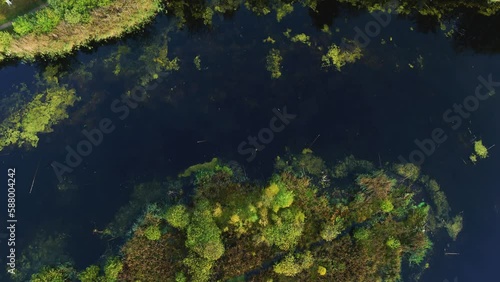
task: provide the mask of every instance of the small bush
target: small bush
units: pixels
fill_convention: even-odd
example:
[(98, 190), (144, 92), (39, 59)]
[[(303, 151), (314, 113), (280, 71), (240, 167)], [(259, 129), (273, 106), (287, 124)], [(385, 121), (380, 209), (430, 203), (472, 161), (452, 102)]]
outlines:
[(23, 15), (14, 20), (12, 24), (13, 26), (14, 32), (22, 36), (23, 36), (30, 33), (34, 31), (35, 26), (34, 19), (29, 15)]
[(3, 31), (0, 31), (0, 51), (6, 51), (10, 46), (11, 42), (13, 38), (11, 34), (7, 32)]
[(35, 19), (36, 18), (34, 31), (37, 33), (45, 33), (49, 32), (55, 28), (59, 23), (61, 21), (61, 17), (57, 14), (55, 10), (48, 8), (46, 8), (36, 13)]
[(164, 217), (167, 221), (168, 223), (174, 227), (179, 229), (183, 229), (188, 225), (190, 220), (188, 211), (186, 207), (182, 205), (177, 205), (168, 209)]
[(159, 227), (157, 226), (150, 226), (145, 229), (144, 234), (148, 240), (150, 240), (155, 241), (160, 239), (161, 237), (161, 231)]

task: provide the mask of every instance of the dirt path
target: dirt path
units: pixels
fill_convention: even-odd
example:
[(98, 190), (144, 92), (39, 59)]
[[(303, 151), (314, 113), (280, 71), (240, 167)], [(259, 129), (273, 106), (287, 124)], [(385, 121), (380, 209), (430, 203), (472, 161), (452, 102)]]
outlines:
[[(49, 4), (45, 3), (33, 9), (26, 13), (27, 14), (33, 13), (47, 6)], [(5, 23), (1, 25), (0, 26), (0, 30), (3, 30), (12, 26), (12, 21), (10, 21)]]

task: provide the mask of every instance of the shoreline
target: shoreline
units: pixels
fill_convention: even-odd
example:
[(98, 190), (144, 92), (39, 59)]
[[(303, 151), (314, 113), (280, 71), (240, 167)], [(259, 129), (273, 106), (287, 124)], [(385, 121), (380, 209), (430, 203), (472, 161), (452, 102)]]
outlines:
[(140, 28), (153, 19), (161, 9), (161, 3), (157, 0), (148, 0), (141, 2), (130, 0), (117, 0), (107, 6), (98, 8), (91, 12), (90, 20), (86, 23), (70, 24), (64, 21), (60, 23), (51, 31), (45, 34), (35, 34), (31, 33), (24, 36), (17, 37), (12, 38), (11, 43), (0, 52), (0, 62), (10, 59), (21, 59), (32, 60), (38, 57), (46, 56), (49, 57), (61, 57), (68, 54), (77, 49), (88, 45), (92, 43), (117, 38)]

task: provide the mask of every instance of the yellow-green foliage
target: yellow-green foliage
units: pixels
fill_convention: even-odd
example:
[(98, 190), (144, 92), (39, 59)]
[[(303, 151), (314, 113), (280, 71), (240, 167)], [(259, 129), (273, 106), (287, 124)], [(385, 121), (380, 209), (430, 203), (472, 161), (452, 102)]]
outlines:
[(201, 257), (213, 261), (218, 259), (224, 254), (224, 246), (222, 242), (221, 235), (222, 232), (216, 224), (209, 209), (205, 209), (204, 205), (200, 205), (197, 210), (195, 210), (190, 223), (187, 228), (187, 238), (185, 243), (187, 248), (191, 250)]
[(0, 52), (5, 52), (10, 46), (13, 39), (12, 35), (9, 33), (4, 31), (0, 31)]
[(218, 163), (218, 159), (216, 158), (214, 158), (209, 162), (198, 164), (191, 166), (184, 171), (183, 173), (179, 174), (179, 177), (188, 177), (192, 175), (192, 174), (202, 170), (214, 170), (216, 167)]
[[(18, 18), (13, 25), (16, 32), (22, 36), (14, 38), (9, 48), (0, 54), (0, 58), (10, 57), (28, 59), (33, 59), (39, 55), (52, 56), (60, 56), (69, 53), (75, 49), (87, 45), (92, 42), (112, 39), (137, 29), (153, 18), (161, 9), (161, 1), (153, 0), (136, 1), (132, 0), (117, 0), (111, 1), (91, 1), (100, 3), (88, 12), (88, 17), (81, 17), (80, 11), (70, 11), (64, 15), (64, 20), (61, 20), (61, 14), (51, 6), (39, 11), (35, 14)], [(86, 3), (89, 1), (72, 1), (72, 3)], [(69, 1), (63, 1), (66, 5)]]
[(8, 146), (13, 145), (20, 147), (25, 146), (37, 147), (39, 139), (38, 134), (52, 132), (52, 127), (68, 117), (67, 109), (80, 99), (76, 95), (74, 89), (68, 89), (64, 86), (49, 87), (45, 92), (37, 94), (28, 104), (21, 109), (13, 113), (5, 120), (0, 125), (0, 151)]
[(318, 266), (317, 272), (320, 276), (324, 276), (327, 272), (327, 269), (326, 268), (322, 266)]
[[(305, 254), (299, 255), (294, 256), (293, 254), (289, 254), (285, 256), (282, 260), (274, 265), (273, 269), (275, 273), (291, 277), (295, 276), (303, 271), (303, 270), (308, 269), (312, 266), (314, 260), (310, 252), (306, 252)], [(326, 269), (325, 272), (326, 274)]]
[(291, 249), (297, 244), (300, 237), (302, 233), (304, 226), (305, 216), (301, 211), (293, 209), (284, 209), (278, 216), (273, 219), (273, 223), (265, 227), (262, 232), (262, 240), (271, 246), (275, 245), (282, 250), (286, 251)]
[(158, 225), (152, 225), (150, 226), (149, 226), (144, 230), (144, 234), (148, 240), (150, 240), (155, 241), (160, 239), (161, 237), (161, 231)]
[(281, 67), (282, 57), (279, 50), (272, 48), (269, 52), (266, 58), (266, 69), (271, 73), (271, 77), (274, 79), (281, 77)]
[(394, 206), (390, 200), (388, 199), (386, 199), (381, 202), (380, 207), (383, 212), (387, 213), (391, 212), (394, 208)]
[(396, 173), (403, 177), (412, 181), (416, 181), (418, 178), (420, 174), (420, 168), (414, 164), (410, 163), (405, 163), (407, 164), (398, 164), (394, 165), (394, 169)]
[(38, 273), (32, 275), (30, 281), (33, 282), (65, 282), (70, 280), (74, 272), (74, 270), (70, 267), (64, 266), (61, 266), (57, 267), (45, 267)]
[(298, 34), (292, 37), (291, 36), (291, 41), (294, 42), (299, 42), (305, 44), (309, 46), (311, 46), (310, 37), (307, 35), (303, 33), (299, 34)]
[(99, 266), (95, 265), (91, 265), (84, 270), (78, 274), (78, 279), (82, 282), (95, 282), (100, 280), (99, 277), (100, 270)]
[(118, 281), (118, 277), (123, 268), (123, 264), (119, 258), (117, 257), (113, 257), (108, 259), (105, 265), (104, 270), (105, 278), (106, 282), (113, 282)]
[(276, 8), (276, 17), (278, 22), (279, 22), (287, 15), (293, 12), (294, 8), (292, 4), (284, 3), (283, 4), (280, 0), (279, 3)]
[(474, 143), (474, 150), (477, 156), (481, 157), (479, 158), (484, 158), (488, 157), (488, 152), (487, 148), (483, 145), (482, 140), (479, 140)]
[(194, 255), (190, 255), (182, 261), (188, 267), (188, 271), (191, 276), (191, 281), (196, 282), (205, 282), (209, 280), (214, 262), (208, 259), (197, 257)]
[(327, 241), (331, 241), (338, 237), (345, 228), (343, 219), (339, 217), (338, 216), (332, 224), (332, 222), (328, 222), (323, 225), (323, 229), (321, 231), (320, 235), (323, 239)]
[(362, 51), (360, 47), (353, 45), (350, 49), (352, 50), (342, 49), (335, 44), (332, 44), (329, 48), (327, 53), (322, 56), (322, 67), (328, 67), (335, 66), (338, 71), (348, 63), (353, 63), (362, 57)]
[(458, 235), (461, 231), (463, 227), (463, 217), (460, 215), (456, 215), (451, 221), (446, 223), (446, 228), (450, 237), (455, 241)]
[(386, 242), (386, 244), (389, 248), (394, 249), (398, 249), (401, 245), (400, 241), (397, 239), (391, 236), (391, 238), (390, 236)]
[(198, 55), (194, 58), (193, 62), (197, 70), (201, 70), (201, 60), (200, 55)]
[(174, 206), (169, 208), (165, 214), (164, 218), (166, 219), (168, 223), (174, 227), (181, 229), (183, 229), (189, 224), (190, 218), (189, 212), (188, 212), (186, 207), (183, 205), (176, 205)]
[(370, 231), (368, 229), (364, 228), (360, 228), (360, 229), (355, 230), (354, 234), (354, 238), (359, 241), (365, 241), (369, 239), (370, 237)]

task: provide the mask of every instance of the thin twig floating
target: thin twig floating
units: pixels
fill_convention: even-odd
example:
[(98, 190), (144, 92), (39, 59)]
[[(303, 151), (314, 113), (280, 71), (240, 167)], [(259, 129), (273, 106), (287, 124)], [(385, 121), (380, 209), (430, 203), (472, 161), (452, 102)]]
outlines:
[(318, 134), (311, 144), (310, 143), (309, 147), (310, 149), (317, 140), (320, 136), (320, 134)]
[(37, 165), (37, 166), (32, 182), (29, 193), (31, 194), (35, 181), (39, 167), (40, 163), (40, 159)]
[(446, 252), (445, 251), (445, 255), (460, 255), (460, 253)]

